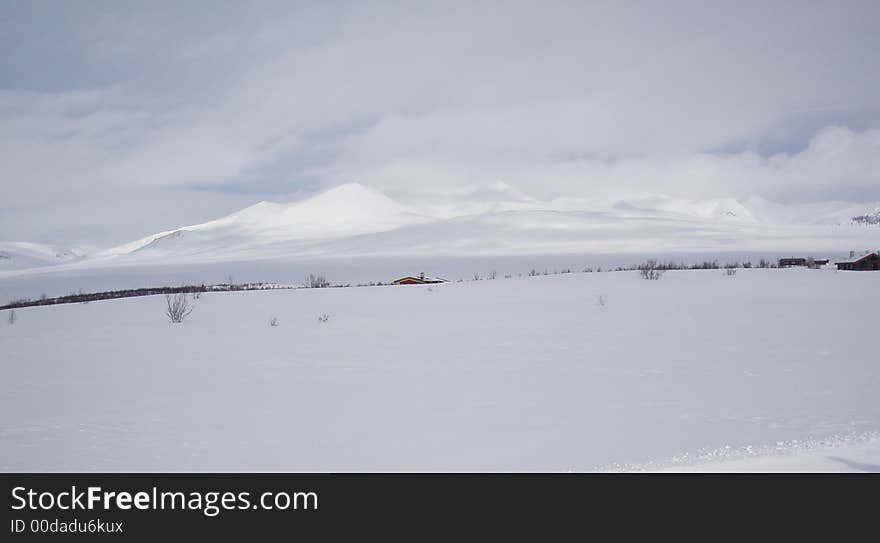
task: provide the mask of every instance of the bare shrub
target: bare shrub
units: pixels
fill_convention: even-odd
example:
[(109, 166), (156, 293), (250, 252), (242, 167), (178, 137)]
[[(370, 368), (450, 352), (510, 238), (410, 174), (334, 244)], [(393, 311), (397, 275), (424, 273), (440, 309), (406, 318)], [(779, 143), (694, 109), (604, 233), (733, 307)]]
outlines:
[(166, 311), (165, 313), (172, 323), (180, 323), (191, 314), (193, 307), (188, 295), (184, 293), (173, 294), (165, 294), (166, 304)]
[(318, 317), (318, 321), (322, 323), (325, 323), (329, 321), (329, 316), (328, 314), (324, 314)]
[(310, 274), (306, 279), (305, 286), (309, 288), (324, 288), (329, 287), (329, 283), (323, 275)]
[(656, 260), (650, 259), (639, 265), (638, 269), (642, 278), (648, 280), (659, 280), (662, 276), (664, 272), (659, 266)]
[(17, 318), (16, 314), (14, 310), (10, 310), (8, 316), (7, 321), (9, 325), (12, 325), (16, 323)]
[(493, 270), (489, 273), (488, 278), (490, 280), (495, 280), (497, 276), (497, 272), (494, 270)]
[(600, 306), (604, 307), (607, 303), (607, 299), (604, 295), (600, 295), (597, 299), (597, 304)]
[(725, 276), (727, 276), (731, 277), (735, 276), (737, 272), (737, 268), (735, 267), (727, 266), (729, 267), (725, 267), (724, 272)]
[(269, 322), (269, 323), (271, 327), (275, 327), (279, 326), (279, 322), (277, 318), (277, 317), (272, 316)]

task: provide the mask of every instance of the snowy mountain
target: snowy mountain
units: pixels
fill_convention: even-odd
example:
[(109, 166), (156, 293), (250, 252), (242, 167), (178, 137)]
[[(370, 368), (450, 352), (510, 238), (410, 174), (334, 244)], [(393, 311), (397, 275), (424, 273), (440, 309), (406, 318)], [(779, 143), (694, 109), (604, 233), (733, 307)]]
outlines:
[(156, 256), (178, 254), (199, 254), (223, 252), (237, 248), (253, 247), (287, 241), (331, 240), (341, 237), (392, 230), (399, 227), (429, 220), (377, 191), (356, 183), (340, 186), (302, 201), (284, 204), (263, 201), (217, 220), (163, 232), (99, 253), (96, 257), (105, 257), (146, 253)]
[(712, 199), (693, 201), (674, 199), (664, 195), (652, 195), (645, 197), (616, 202), (615, 207), (619, 209), (635, 209), (645, 212), (662, 212), (683, 217), (690, 217), (699, 219), (753, 223), (757, 221), (752, 212), (737, 200), (732, 198)]
[(346, 184), (302, 200), (287, 203), (261, 202), (221, 218), (162, 232), (86, 256), (31, 244), (8, 244), (0, 247), (0, 270), (63, 265), (76, 267), (261, 260), (292, 257), (422, 255), (449, 254), (525, 254), (532, 253), (700, 251), (846, 250), (877, 245), (873, 229), (853, 228), (854, 224), (876, 224), (877, 214), (858, 215), (858, 205), (847, 203), (828, 203), (785, 206), (757, 198), (741, 201), (731, 198), (684, 200), (658, 194), (643, 194), (620, 200), (563, 197), (539, 201), (500, 181), (492, 185), (439, 194), (398, 195), (395, 199), (373, 188), (355, 183)]
[(24, 242), (0, 242), (0, 270), (22, 269), (52, 265), (74, 261), (80, 258), (81, 254), (77, 251), (70, 249), (41, 244)]
[[(827, 202), (811, 202), (785, 205), (752, 196), (743, 203), (754, 215), (759, 222), (833, 226), (847, 226), (859, 224), (854, 218), (863, 215), (870, 215), (865, 213), (866, 207), (870, 208), (872, 204), (833, 201)], [(876, 209), (880, 209), (879, 204)]]
[[(280, 255), (347, 255), (449, 252), (509, 252), (587, 250), (614, 250), (616, 245), (633, 245), (633, 237), (651, 243), (680, 243), (696, 228), (704, 238), (708, 229), (737, 227), (757, 222), (747, 208), (734, 199), (692, 201), (678, 200), (658, 194), (625, 201), (605, 202), (586, 199), (537, 200), (503, 183), (454, 193), (409, 198), (405, 204), (371, 188), (352, 182), (301, 201), (286, 204), (262, 202), (222, 218), (161, 233), (106, 251), (95, 257), (142, 261), (173, 257), (200, 260), (265, 258)], [(715, 233), (723, 239), (731, 235), (719, 232)]]

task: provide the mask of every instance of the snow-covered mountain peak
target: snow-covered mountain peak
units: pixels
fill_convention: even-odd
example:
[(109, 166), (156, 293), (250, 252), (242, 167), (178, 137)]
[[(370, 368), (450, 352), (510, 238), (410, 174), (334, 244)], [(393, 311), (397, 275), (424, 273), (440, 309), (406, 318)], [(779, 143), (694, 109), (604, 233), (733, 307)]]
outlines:
[(375, 217), (390, 213), (401, 213), (404, 207), (377, 190), (356, 183), (347, 183), (301, 200), (285, 203), (262, 201), (226, 216), (210, 222), (186, 227), (187, 230), (209, 230), (235, 224), (257, 229), (273, 229), (299, 225), (308, 217), (310, 223), (316, 222), (321, 225), (325, 225), (354, 218)]
[(148, 251), (153, 252), (216, 253), (244, 245), (270, 243), (278, 241), (303, 240), (326, 240), (346, 236), (386, 231), (409, 224), (424, 222), (425, 218), (377, 190), (357, 183), (348, 183), (304, 199), (288, 203), (262, 201), (216, 220), (163, 232), (107, 251), (104, 255), (118, 255)]
[[(855, 217), (853, 225), (880, 223), (880, 210), (863, 215), (866, 203), (831, 202), (810, 204), (779, 204), (753, 197), (743, 201), (733, 198), (686, 200), (659, 194), (638, 194), (614, 201), (601, 196), (566, 196), (541, 201), (503, 182), (452, 189), (431, 188), (407, 194), (405, 190), (388, 194), (358, 183), (349, 183), (291, 202), (262, 201), (215, 220), (169, 230), (77, 260), (75, 266), (173, 262), (177, 261), (198, 262), (281, 258), (299, 255), (432, 254), (439, 252), (581, 252), (666, 247), (682, 248), (695, 247), (776, 247), (779, 239), (787, 239), (794, 231), (829, 248), (828, 235), (846, 239), (839, 246), (864, 246), (860, 239), (874, 237), (874, 228), (839, 228)], [(15, 269), (63, 261), (52, 252), (52, 259), (28, 260), (24, 267), (22, 257), (0, 251), (0, 268)], [(766, 233), (768, 239), (754, 240)]]

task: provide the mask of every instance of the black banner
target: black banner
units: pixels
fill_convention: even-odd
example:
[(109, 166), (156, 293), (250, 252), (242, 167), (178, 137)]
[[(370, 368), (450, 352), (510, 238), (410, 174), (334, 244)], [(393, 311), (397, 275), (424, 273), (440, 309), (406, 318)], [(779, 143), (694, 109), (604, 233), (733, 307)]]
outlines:
[(3, 541), (23, 541), (32, 539), (98, 537), (103, 540), (156, 540), (160, 538), (217, 538), (264, 536), (393, 536), (417, 540), (440, 533), (466, 541), (479, 533), (487, 536), (568, 534), (595, 538), (610, 530), (616, 537), (677, 534), (714, 535), (737, 533), (744, 537), (766, 537), (769, 528), (788, 536), (798, 533), (843, 535), (873, 524), (877, 516), (876, 495), (880, 478), (869, 475), (694, 475), (665, 474), (9, 474), (3, 475)]

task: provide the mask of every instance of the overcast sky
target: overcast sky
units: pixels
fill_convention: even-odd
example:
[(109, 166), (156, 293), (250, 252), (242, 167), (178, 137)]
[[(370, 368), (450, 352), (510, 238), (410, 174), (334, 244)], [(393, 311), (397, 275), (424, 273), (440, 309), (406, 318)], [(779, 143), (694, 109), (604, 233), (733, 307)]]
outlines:
[(687, 198), (760, 196), (782, 202), (829, 200), (878, 201), (880, 191), (880, 2), (619, 2), (266, 2), (47, 2), (0, 1), (0, 240), (109, 244), (216, 217), (264, 199), (286, 201), (354, 180), (396, 195), (453, 191), (502, 181), (540, 198), (562, 195), (614, 197), (649, 192)]

